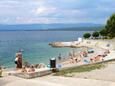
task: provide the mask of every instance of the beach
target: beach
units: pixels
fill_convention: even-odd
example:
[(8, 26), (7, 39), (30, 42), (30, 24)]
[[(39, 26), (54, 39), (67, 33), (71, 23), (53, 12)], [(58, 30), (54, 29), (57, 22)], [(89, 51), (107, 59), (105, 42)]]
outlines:
[[(54, 76), (51, 74), (52, 75), (47, 75), (42, 77), (38, 77), (30, 79), (25, 79), (10, 75), (8, 75), (8, 70), (6, 75), (5, 71), (3, 74), (3, 78), (2, 76), (0, 79), (1, 86), (16, 86), (14, 85), (21, 86), (19, 85), (27, 86), (25, 85), (32, 86), (30, 85), (38, 86), (42, 86), (40, 85), (47, 86), (76, 86), (76, 84), (80, 86), (104, 86), (102, 85), (107, 86), (115, 86), (115, 76), (114, 71), (115, 73), (114, 65), (115, 67), (115, 61), (111, 61), (113, 62), (108, 62), (108, 64), (106, 64), (104, 68), (98, 69), (92, 71), (79, 73), (71, 73), (71, 78), (69, 74), (68, 73), (66, 77), (62, 76)], [(104, 57), (104, 61), (111, 60), (111, 59), (115, 59), (115, 51), (113, 45), (114, 47), (114, 41), (110, 42), (99, 40), (85, 40), (78, 45), (81, 46), (86, 45), (84, 46), (89, 47), (95, 50), (97, 52), (90, 54), (89, 54), (87, 58), (89, 59), (89, 57), (93, 57), (98, 54), (102, 53), (107, 50), (108, 50), (111, 52), (107, 54), (108, 55)], [(84, 65), (85, 64), (80, 62), (80, 64), (77, 63), (73, 64), (74, 63), (67, 64), (64, 66), (62, 67), (66, 68), (82, 65)], [(109, 43), (112, 46), (105, 46)]]
[(0, 11), (1, 9), (0, 16), (0, 86), (115, 86), (115, 0), (0, 0)]
[[(115, 59), (114, 55), (115, 57), (114, 51), (115, 53), (115, 48), (114, 43), (115, 45), (115, 39), (109, 40), (105, 40), (101, 39), (100, 41), (100, 39), (94, 40), (90, 40), (92, 39), (88, 40), (85, 39), (81, 42), (77, 41), (65, 42), (54, 42), (50, 44), (53, 44), (53, 46), (51, 45), (53, 47), (63, 47), (61, 48), (66, 47), (81, 48), (81, 50), (77, 52), (74, 51), (74, 49), (71, 53), (70, 51), (70, 56), (69, 54), (67, 58), (70, 60), (64, 60), (66, 61), (62, 62), (62, 64), (64, 68), (67, 67), (75, 66), (79, 65), (90, 64), (92, 59), (94, 64), (94, 62), (99, 62), (108, 60)], [(88, 53), (88, 50), (94, 51), (94, 53)], [(83, 53), (87, 53), (87, 56), (83, 56)], [(77, 59), (78, 61), (76, 62), (75, 60)], [(109, 45), (109, 46), (106, 45), (110, 44)]]

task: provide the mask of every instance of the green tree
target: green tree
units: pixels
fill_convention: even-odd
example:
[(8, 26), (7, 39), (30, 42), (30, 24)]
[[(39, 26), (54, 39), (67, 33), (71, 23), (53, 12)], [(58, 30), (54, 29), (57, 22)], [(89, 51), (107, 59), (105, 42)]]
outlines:
[(94, 38), (100, 37), (99, 36), (99, 32), (95, 31), (97, 32), (93, 32), (92, 35)]
[(91, 34), (90, 33), (86, 33), (82, 36), (86, 39), (91, 37)]
[(115, 12), (114, 15), (113, 13), (107, 21), (105, 28), (107, 32), (109, 37), (115, 37)]
[(108, 36), (111, 40), (114, 36), (114, 34), (110, 34), (112, 33), (108, 34)]
[(99, 33), (102, 37), (106, 38), (107, 37), (107, 33), (106, 29), (103, 29), (99, 31)]

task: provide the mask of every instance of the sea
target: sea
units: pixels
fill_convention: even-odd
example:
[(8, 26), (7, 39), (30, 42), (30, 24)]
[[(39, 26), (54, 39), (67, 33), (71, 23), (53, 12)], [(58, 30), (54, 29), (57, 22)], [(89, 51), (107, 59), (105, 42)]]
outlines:
[(0, 65), (1, 65), (8, 68), (13, 67), (15, 67), (14, 58), (15, 60), (15, 53), (19, 51), (20, 50), (22, 50), (23, 59), (23, 63), (26, 62), (30, 62), (28, 63), (35, 64), (42, 63), (49, 64), (49, 60), (52, 58), (57, 58), (60, 53), (65, 59), (67, 57), (69, 52), (70, 52), (74, 49), (74, 50), (78, 50), (79, 49), (70, 48), (56, 48), (49, 46), (50, 41), (51, 42), (68, 41), (77, 41), (78, 37), (82, 37), (84, 33), (88, 32), (92, 32), (90, 31), (0, 31)]

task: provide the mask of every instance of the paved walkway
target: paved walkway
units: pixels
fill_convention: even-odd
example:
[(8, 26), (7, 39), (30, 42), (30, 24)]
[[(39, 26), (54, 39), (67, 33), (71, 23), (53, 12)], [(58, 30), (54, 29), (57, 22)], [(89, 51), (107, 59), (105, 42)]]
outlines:
[(115, 82), (107, 81), (96, 80), (90, 79), (75, 78), (65, 77), (51, 76), (40, 77), (42, 78), (28, 79), (24, 79), (13, 76), (9, 76), (1, 78), (0, 79), (0, 86), (115, 86)]

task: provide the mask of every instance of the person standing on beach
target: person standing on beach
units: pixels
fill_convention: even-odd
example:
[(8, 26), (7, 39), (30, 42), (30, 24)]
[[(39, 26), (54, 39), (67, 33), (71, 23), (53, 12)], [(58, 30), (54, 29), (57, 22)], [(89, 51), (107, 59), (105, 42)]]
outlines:
[(19, 52), (17, 53), (16, 54), (15, 62), (16, 66), (16, 69), (21, 69), (22, 67), (22, 54), (23, 53)]
[(59, 53), (58, 60), (61, 60), (62, 56), (61, 58), (61, 53)]

